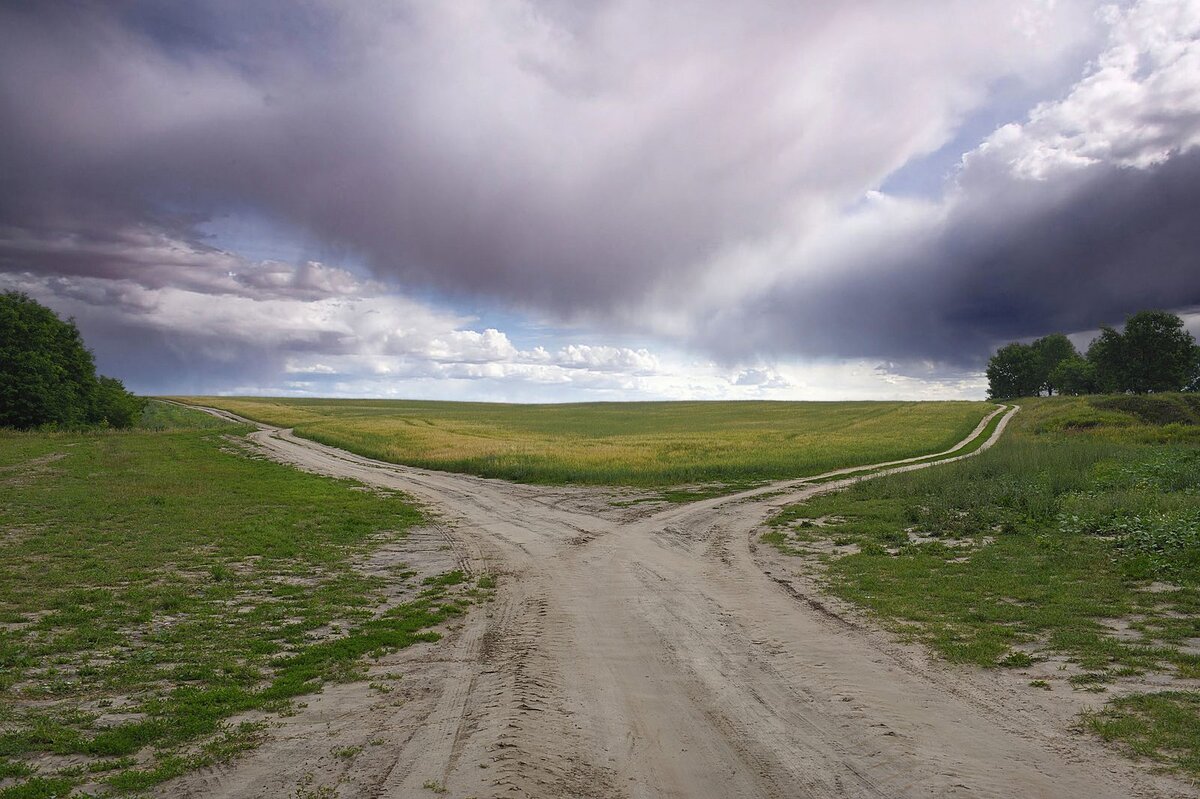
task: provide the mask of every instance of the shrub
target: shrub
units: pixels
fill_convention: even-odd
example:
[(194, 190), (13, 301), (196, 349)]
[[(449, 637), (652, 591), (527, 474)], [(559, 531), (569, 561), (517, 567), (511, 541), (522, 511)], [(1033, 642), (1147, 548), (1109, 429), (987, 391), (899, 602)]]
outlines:
[(0, 426), (27, 428), (49, 425), (68, 427), (103, 424), (115, 427), (128, 427), (134, 423), (142, 411), (144, 401), (131, 395), (117, 379), (96, 376), (93, 356), (85, 347), (78, 330), (72, 321), (63, 321), (49, 309), (22, 293), (8, 292), (0, 295)]

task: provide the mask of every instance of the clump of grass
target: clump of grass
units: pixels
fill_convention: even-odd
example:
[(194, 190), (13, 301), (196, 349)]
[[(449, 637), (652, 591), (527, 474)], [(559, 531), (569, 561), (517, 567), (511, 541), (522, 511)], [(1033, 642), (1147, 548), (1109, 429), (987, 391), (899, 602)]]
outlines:
[[(229, 718), (250, 710), (285, 711), (293, 698), (317, 691), (328, 682), (356, 678), (361, 659), (438, 637), (435, 626), (464, 610), (457, 596), (465, 577), (459, 571), (427, 580), (414, 600), (378, 614), (384, 581), (356, 572), (351, 561), (380, 542), (380, 530), (399, 536), (422, 516), (401, 498), (356, 490), (345, 482), (311, 475), (233, 451), (226, 437), (245, 429), (162, 403), (150, 405), (159, 422), (130, 432), (32, 434), (0, 433), (0, 598), (6, 626), (0, 629), (0, 777), (16, 781), (0, 791), (2, 797), (64, 795), (93, 773), (115, 792), (139, 792), (190, 770), (236, 756), (262, 740), (262, 725), (229, 725)], [(83, 768), (45, 771), (34, 764), (44, 754), (83, 756)], [(122, 716), (114, 723), (100, 717), (114, 711)]]
[(1034, 664), (1035, 660), (1029, 653), (1022, 651), (1013, 651), (998, 661), (998, 665), (1008, 668), (1023, 668), (1028, 667)]
[(723, 494), (770, 480), (816, 474), (832, 469), (910, 457), (946, 449), (966, 436), (994, 405), (968, 402), (809, 402), (684, 402), (533, 405), (392, 401), (238, 398), (185, 398), (267, 423), (293, 427), (299, 435), (386, 461), (533, 483), (619, 485), (674, 489), (663, 497), (669, 501), (685, 501)]
[(338, 747), (330, 751), (332, 755), (340, 759), (352, 759), (362, 752), (364, 748), (362, 745), (352, 745), (354, 746)]
[(1151, 759), (1194, 776), (1200, 774), (1200, 694), (1193, 692), (1166, 691), (1146, 694), (1135, 694), (1110, 701), (1102, 711), (1085, 715), (1085, 725), (1105, 740), (1118, 745), (1132, 755)]

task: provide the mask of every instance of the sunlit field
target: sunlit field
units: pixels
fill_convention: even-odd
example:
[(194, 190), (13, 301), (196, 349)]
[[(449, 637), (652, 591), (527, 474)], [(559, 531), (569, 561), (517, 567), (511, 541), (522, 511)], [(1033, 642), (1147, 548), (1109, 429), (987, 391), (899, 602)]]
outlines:
[(985, 402), (686, 402), (525, 405), (408, 401), (188, 397), (184, 401), (221, 408), (260, 422), (294, 428), (298, 435), (385, 461), (533, 483), (656, 486), (718, 483), (732, 485), (815, 474), (830, 469), (939, 452), (967, 436), (993, 405)]

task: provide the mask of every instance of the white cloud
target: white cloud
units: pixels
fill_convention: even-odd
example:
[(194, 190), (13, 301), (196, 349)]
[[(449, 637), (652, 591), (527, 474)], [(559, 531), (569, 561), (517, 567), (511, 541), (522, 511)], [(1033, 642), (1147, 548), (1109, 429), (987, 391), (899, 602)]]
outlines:
[(754, 368), (738, 372), (732, 379), (732, 383), (737, 386), (753, 386), (765, 389), (778, 389), (789, 388), (793, 385), (791, 381), (773, 369), (767, 368)]
[(964, 161), (966, 170), (974, 169), (979, 161), (999, 162), (1018, 176), (1044, 180), (1064, 170), (1075, 170), (1101, 163), (1144, 169), (1200, 145), (1200, 3), (1195, 0), (1143, 0), (1127, 8), (1107, 7), (1102, 14), (1110, 27), (1108, 46), (1065, 98), (1038, 105), (1025, 123), (1004, 125)]
[[(569, 344), (558, 351), (552, 358), (554, 363), (565, 368), (582, 369), (604, 372), (621, 372), (640, 375), (655, 374), (659, 368), (659, 359), (646, 349), (635, 349), (606, 346), (595, 346), (583, 344)], [(540, 353), (534, 358), (541, 358)]]

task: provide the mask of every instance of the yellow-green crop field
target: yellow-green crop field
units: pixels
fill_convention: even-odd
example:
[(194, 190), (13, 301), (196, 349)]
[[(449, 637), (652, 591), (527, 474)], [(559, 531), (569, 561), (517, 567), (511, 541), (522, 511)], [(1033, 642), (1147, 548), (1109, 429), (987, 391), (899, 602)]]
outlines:
[(527, 405), (417, 401), (186, 397), (182, 401), (219, 408), (268, 424), (294, 428), (298, 435), (385, 461), (532, 483), (614, 485), (654, 487), (720, 483), (730, 485), (816, 474), (826, 470), (940, 452), (964, 438), (995, 405), (982, 402), (672, 402)]

